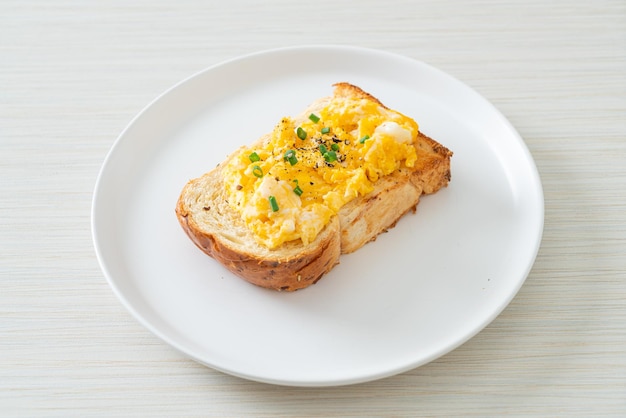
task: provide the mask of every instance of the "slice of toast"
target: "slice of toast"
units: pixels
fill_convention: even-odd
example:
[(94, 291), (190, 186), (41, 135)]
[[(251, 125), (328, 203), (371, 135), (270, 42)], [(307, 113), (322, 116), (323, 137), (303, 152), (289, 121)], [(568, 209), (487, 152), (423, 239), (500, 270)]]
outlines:
[[(453, 153), (442, 145), (420, 132), (414, 144), (418, 158), (413, 168), (403, 167), (377, 180), (372, 191), (350, 201), (341, 208), (313, 241), (305, 245), (299, 240), (288, 241), (272, 250), (258, 243), (239, 213), (228, 202), (229, 196), (223, 184), (222, 168), (236, 155), (236, 151), (213, 170), (196, 179), (191, 180), (184, 186), (176, 206), (176, 214), (181, 225), (187, 234), (200, 249), (238, 276), (256, 285), (269, 289), (292, 291), (304, 288), (316, 282), (339, 262), (340, 254), (353, 252), (388, 229), (393, 227), (404, 214), (415, 209), (422, 194), (431, 194), (446, 186), (450, 180), (450, 159)], [(355, 97), (374, 101), (384, 107), (377, 99), (359, 88), (347, 83), (335, 84), (334, 97)], [(333, 97), (318, 99), (296, 118), (297, 123), (325, 106)], [(267, 140), (265, 136), (258, 140), (258, 145)]]

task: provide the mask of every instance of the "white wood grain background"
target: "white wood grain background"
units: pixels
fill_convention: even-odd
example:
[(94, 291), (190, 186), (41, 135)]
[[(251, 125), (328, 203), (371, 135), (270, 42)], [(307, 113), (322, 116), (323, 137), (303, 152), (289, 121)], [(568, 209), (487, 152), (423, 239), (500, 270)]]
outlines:
[[(0, 416), (231, 416), (235, 417), (348, 416), (626, 416), (626, 3), (622, 0), (574, 1), (432, 1), (318, 0), (314, 2), (231, 0), (227, 1), (161, 0), (140, 1), (4, 0), (0, 3)], [(250, 382), (215, 372), (181, 356), (138, 324), (114, 297), (97, 265), (90, 236), (90, 202), (97, 174), (109, 147), (131, 118), (164, 89), (207, 66), (250, 52), (282, 46), (333, 43), (391, 50), (429, 63), (468, 83), (495, 104), (521, 132), (538, 165), (545, 191), (546, 219), (543, 243), (530, 277), (508, 308), (485, 330), (457, 350), (429, 364), (399, 376), (356, 386), (319, 389), (284, 388)]]

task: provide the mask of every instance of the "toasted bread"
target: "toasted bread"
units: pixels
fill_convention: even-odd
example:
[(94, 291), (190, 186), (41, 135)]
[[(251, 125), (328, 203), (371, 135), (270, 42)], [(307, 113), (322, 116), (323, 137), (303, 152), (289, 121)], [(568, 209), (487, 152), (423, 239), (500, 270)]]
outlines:
[[(287, 241), (276, 248), (271, 249), (257, 242), (239, 213), (234, 210), (228, 202), (229, 196), (223, 185), (222, 168), (236, 153), (232, 154), (220, 165), (202, 176), (187, 183), (181, 192), (176, 208), (177, 217), (185, 232), (200, 249), (223, 265), (234, 274), (256, 285), (270, 289), (292, 291), (307, 287), (315, 283), (338, 263), (341, 254), (353, 252), (374, 239), (381, 233), (394, 226), (405, 213), (415, 210), (421, 195), (434, 193), (447, 185), (451, 178), (450, 167), (451, 151), (419, 131), (414, 144), (418, 158), (412, 168), (403, 167), (377, 180), (371, 192), (353, 199), (343, 206), (311, 243), (305, 244), (300, 240)], [(357, 87), (347, 83), (335, 84), (334, 97), (354, 97), (373, 101), (384, 107), (379, 100)], [(305, 120), (308, 115), (324, 107), (331, 98), (322, 98), (313, 103), (294, 120)], [(257, 141), (262, 143), (267, 139), (265, 135)]]

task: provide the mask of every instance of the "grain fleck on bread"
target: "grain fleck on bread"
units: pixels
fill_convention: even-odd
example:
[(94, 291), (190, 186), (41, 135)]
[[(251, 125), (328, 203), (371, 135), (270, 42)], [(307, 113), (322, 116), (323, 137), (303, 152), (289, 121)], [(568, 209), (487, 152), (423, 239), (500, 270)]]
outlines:
[[(184, 186), (176, 206), (176, 213), (180, 224), (189, 237), (200, 249), (223, 265), (234, 274), (256, 285), (270, 289), (292, 291), (307, 287), (315, 283), (338, 264), (341, 253), (353, 252), (374, 239), (381, 233), (393, 227), (404, 214), (414, 211), (422, 195), (434, 193), (450, 182), (450, 160), (452, 152), (436, 141), (420, 132), (416, 141), (417, 161), (414, 168), (402, 168), (378, 180), (374, 186), (374, 190), (347, 203), (311, 243), (305, 245), (299, 240), (287, 242), (271, 250), (256, 242), (240, 215), (228, 203), (228, 197), (222, 184), (221, 169), (235, 153), (214, 169), (200, 177), (190, 181)], [(374, 101), (383, 106), (379, 100), (357, 87), (347, 83), (337, 83), (334, 92), (335, 97), (356, 97)], [(330, 98), (322, 98), (310, 105), (296, 120), (301, 120), (327, 104)], [(266, 137), (258, 139), (261, 144)]]

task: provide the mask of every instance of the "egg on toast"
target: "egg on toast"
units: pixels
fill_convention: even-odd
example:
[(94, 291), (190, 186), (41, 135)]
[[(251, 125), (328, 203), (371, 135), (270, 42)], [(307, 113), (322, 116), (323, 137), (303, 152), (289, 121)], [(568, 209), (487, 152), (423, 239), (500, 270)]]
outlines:
[(235, 274), (256, 285), (270, 289), (291, 291), (304, 288), (316, 282), (339, 262), (340, 254), (353, 252), (395, 224), (406, 213), (415, 209), (422, 195), (436, 192), (450, 182), (450, 150), (422, 133), (413, 119), (387, 107), (370, 94), (349, 83), (336, 83), (332, 96), (318, 99), (297, 117), (283, 117), (273, 130), (250, 145), (239, 148), (214, 169), (184, 186), (176, 207), (176, 213), (181, 226), (196, 245)]

